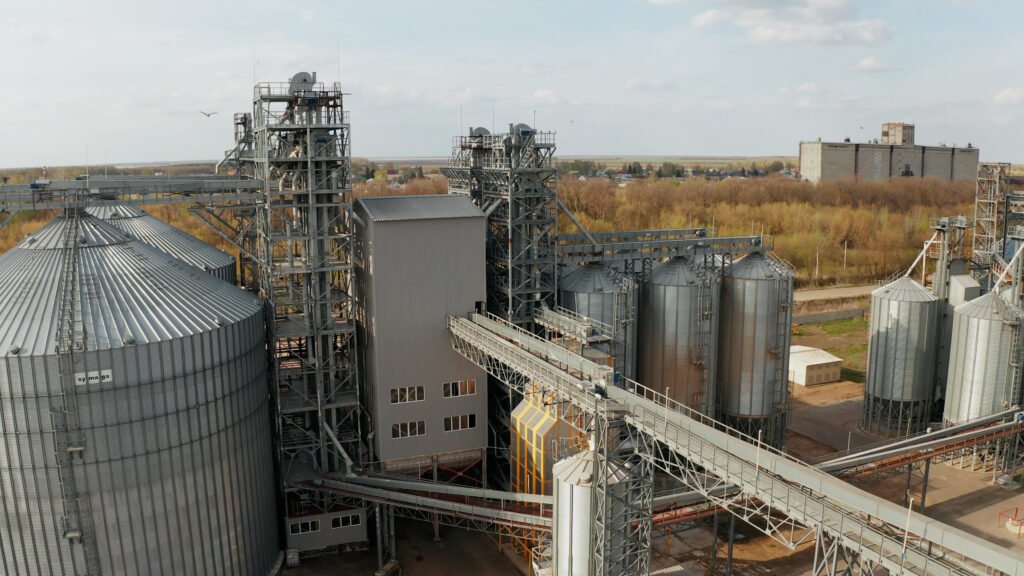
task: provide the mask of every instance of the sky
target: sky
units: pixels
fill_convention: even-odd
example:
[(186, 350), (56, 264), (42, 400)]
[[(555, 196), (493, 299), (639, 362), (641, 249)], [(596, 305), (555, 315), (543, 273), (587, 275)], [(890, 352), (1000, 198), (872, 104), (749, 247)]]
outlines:
[(916, 122), (918, 143), (978, 146), (983, 161), (1024, 161), (1024, 76), (1017, 74), (1024, 38), (1019, 32), (1024, 3), (1010, 0), (383, 0), (346, 1), (122, 0), (64, 1), (6, 2), (0, 22), (0, 167), (218, 159), (232, 144), (231, 113), (249, 110), (255, 81), (286, 81), (297, 71), (317, 72), (318, 80), (343, 83), (353, 126), (353, 155), (360, 157), (446, 156), (454, 136), (475, 126), (504, 128), (519, 121), (557, 132), (558, 155), (796, 156), (800, 140), (867, 140), (879, 137), (883, 121)]

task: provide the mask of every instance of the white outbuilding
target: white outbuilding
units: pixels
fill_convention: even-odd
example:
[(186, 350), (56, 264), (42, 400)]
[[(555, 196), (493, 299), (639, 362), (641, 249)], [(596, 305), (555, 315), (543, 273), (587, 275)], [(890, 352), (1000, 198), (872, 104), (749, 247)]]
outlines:
[(821, 349), (804, 346), (794, 345), (790, 347), (789, 366), (789, 379), (792, 383), (803, 386), (811, 386), (839, 381), (841, 372), (842, 359)]

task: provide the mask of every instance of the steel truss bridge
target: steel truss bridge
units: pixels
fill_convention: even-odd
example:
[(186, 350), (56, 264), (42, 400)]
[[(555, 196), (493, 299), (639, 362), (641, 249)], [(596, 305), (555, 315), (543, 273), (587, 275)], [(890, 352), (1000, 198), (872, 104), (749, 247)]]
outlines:
[[(608, 384), (608, 369), (490, 315), (470, 314), (467, 318), (449, 317), (448, 325), (454, 349), (507, 385), (526, 393), (528, 384), (556, 398), (558, 415), (599, 439), (597, 451), (606, 466), (616, 459), (642, 460), (647, 466), (631, 466), (636, 477), (656, 468), (674, 477), (708, 501), (728, 511), (788, 547), (814, 542), (813, 574), (872, 574), (876, 567), (886, 568), (891, 574), (936, 575), (1024, 574), (1024, 559), (1016, 553), (872, 495), (824, 471), (767, 447), (642, 385), (627, 381), (623, 389)], [(603, 524), (598, 517), (593, 574), (630, 574), (649, 569), (651, 501), (649, 481), (636, 478), (628, 504), (648, 507), (633, 515), (643, 527)], [(600, 486), (602, 474), (596, 474), (595, 501), (599, 508), (614, 509), (608, 488)], [(619, 537), (648, 538), (614, 550), (601, 548), (603, 542), (616, 542)]]

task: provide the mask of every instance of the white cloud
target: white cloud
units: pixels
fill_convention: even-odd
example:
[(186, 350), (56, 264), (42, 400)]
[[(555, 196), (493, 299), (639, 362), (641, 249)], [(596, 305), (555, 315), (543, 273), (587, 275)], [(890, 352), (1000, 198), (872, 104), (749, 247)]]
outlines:
[(808, 82), (796, 87), (794, 91), (798, 93), (815, 93), (819, 91), (815, 83)]
[[(893, 33), (890, 25), (885, 20), (859, 18), (857, 4), (851, 0), (714, 0), (714, 7), (700, 13), (692, 19), (691, 24), (694, 28), (707, 28), (719, 25), (732, 25), (745, 31), (749, 41), (765, 43), (791, 43), (853, 45), (873, 45), (889, 39)], [(651, 4), (662, 5), (680, 4), (685, 2), (710, 4), (713, 0), (648, 0)]]
[(996, 104), (1005, 105), (1018, 105), (1024, 103), (1024, 88), (1008, 88), (1002, 90), (995, 94), (993, 100)]
[(814, 102), (811, 98), (807, 97), (803, 97), (797, 101), (797, 105), (799, 108), (806, 109), (814, 107)]
[(536, 67), (528, 65), (524, 65), (519, 68), (519, 73), (524, 76), (532, 77), (537, 76), (541, 74), (541, 70)]
[(299, 13), (300, 18), (302, 22), (311, 22), (314, 18), (314, 14), (313, 10), (309, 9), (302, 9)]
[(883, 72), (895, 70), (896, 67), (877, 58), (873, 57), (865, 57), (857, 62), (853, 67), (853, 70), (859, 72)]
[(721, 22), (727, 18), (727, 14), (722, 11), (717, 9), (710, 9), (699, 14), (692, 19), (691, 23), (694, 28), (705, 28), (713, 26)]
[(541, 88), (534, 91), (533, 96), (534, 100), (542, 103), (551, 104), (556, 104), (562, 102), (562, 100), (553, 90), (546, 88)]

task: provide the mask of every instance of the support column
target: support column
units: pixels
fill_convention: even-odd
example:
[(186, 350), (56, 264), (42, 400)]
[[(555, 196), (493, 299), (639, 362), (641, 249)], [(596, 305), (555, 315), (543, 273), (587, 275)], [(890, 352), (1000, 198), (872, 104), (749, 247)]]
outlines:
[(389, 533), (391, 558), (394, 562), (398, 563), (397, 552), (397, 547), (395, 530), (394, 509), (389, 506), (387, 510)]
[(716, 509), (713, 515), (713, 526), (712, 537), (711, 556), (709, 566), (711, 576), (717, 576), (717, 557), (718, 535), (719, 522), (718, 517), (718, 510)]
[(378, 574), (382, 574), (384, 567), (384, 555), (383, 557), (385, 543), (384, 540), (384, 534), (385, 522), (381, 510), (381, 506), (379, 503), (375, 504), (377, 552), (378, 568)]
[(929, 458), (925, 460), (925, 466), (923, 476), (923, 482), (920, 506), (920, 513), (925, 514), (925, 506), (928, 487), (930, 469), (931, 465), (931, 459)]
[(910, 499), (911, 495), (911, 486), (913, 467), (912, 463), (908, 465), (907, 478), (904, 497), (904, 507), (909, 506)]
[(733, 572), (733, 552), (734, 544), (735, 522), (735, 515), (731, 513), (729, 515), (730, 520), (729, 525), (729, 533), (727, 559), (726, 576), (732, 576)]

